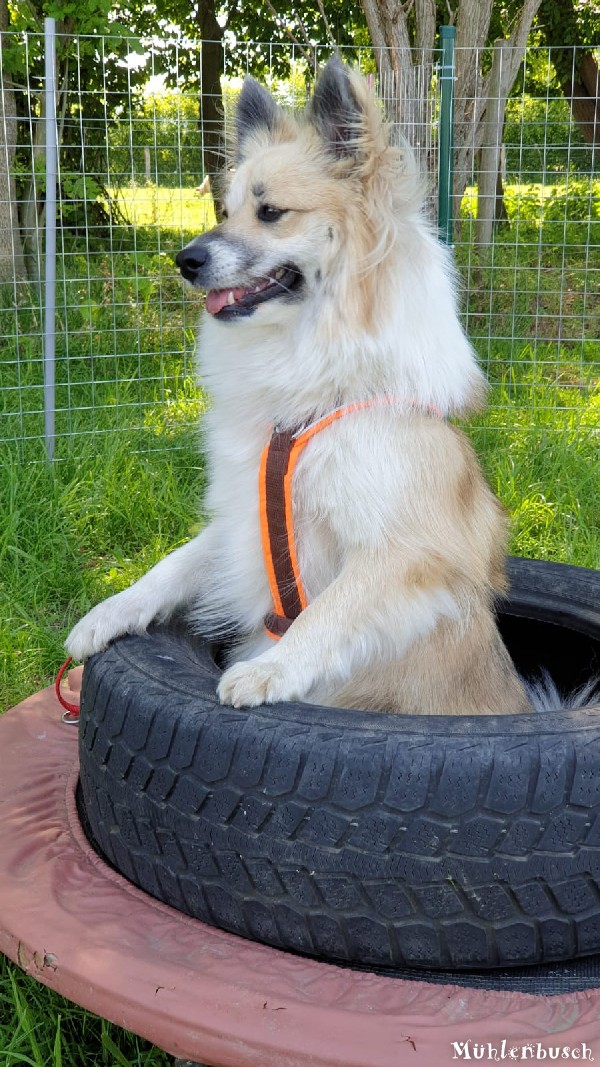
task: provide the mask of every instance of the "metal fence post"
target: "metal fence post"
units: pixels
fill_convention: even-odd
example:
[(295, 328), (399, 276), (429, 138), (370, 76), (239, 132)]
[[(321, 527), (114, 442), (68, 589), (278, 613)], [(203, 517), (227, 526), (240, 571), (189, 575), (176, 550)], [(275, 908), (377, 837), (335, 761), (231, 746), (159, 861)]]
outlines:
[(58, 154), (55, 81), (56, 59), (56, 24), (54, 18), (46, 18), (44, 40), (45, 56), (45, 238), (44, 332), (44, 398), (45, 442), (48, 459), (52, 461), (54, 457), (55, 433), (55, 324), (56, 288), (56, 207)]
[(456, 30), (454, 26), (440, 26), (441, 52), (440, 81), (439, 155), (438, 188), (438, 221), (440, 236), (444, 243), (452, 246), (453, 240), (452, 199), (453, 187), (453, 130), (455, 59), (455, 44)]

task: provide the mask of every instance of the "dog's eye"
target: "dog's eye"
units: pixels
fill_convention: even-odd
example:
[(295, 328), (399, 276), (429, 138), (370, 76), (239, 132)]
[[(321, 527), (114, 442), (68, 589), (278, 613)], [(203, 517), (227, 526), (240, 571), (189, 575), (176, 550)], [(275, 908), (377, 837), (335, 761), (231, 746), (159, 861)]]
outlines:
[(286, 209), (280, 209), (268, 204), (261, 204), (258, 209), (257, 213), (257, 217), (260, 221), (269, 222), (274, 222), (281, 218), (286, 213)]

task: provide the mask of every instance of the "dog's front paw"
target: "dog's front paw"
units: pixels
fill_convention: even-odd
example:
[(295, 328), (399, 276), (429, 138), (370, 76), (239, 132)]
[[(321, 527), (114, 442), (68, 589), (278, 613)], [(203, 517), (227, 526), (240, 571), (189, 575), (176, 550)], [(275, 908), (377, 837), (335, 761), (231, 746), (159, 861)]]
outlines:
[(112, 640), (126, 633), (143, 633), (155, 616), (154, 608), (148, 604), (141, 603), (138, 597), (130, 589), (115, 595), (100, 603), (84, 616), (74, 627), (65, 642), (65, 646), (69, 654), (74, 660), (81, 661), (96, 653), (103, 651)]
[(265, 662), (259, 659), (252, 661), (242, 661), (234, 665), (225, 672), (218, 687), (217, 693), (222, 704), (230, 705), (236, 708), (257, 706), (263, 704), (300, 699), (303, 694), (303, 687), (290, 673), (279, 664), (272, 662)]

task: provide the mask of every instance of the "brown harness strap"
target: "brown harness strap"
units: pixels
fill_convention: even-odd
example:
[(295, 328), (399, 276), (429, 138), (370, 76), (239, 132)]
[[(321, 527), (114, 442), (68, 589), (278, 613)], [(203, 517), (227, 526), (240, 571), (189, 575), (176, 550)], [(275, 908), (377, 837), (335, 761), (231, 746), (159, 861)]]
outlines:
[[(347, 414), (374, 406), (400, 404), (399, 400), (388, 396), (356, 403), (337, 409), (306, 427), (295, 431), (274, 431), (262, 454), (259, 475), (259, 495), (262, 547), (274, 609), (266, 615), (264, 622), (268, 635), (278, 640), (308, 604), (300, 575), (294, 535), (292, 507), (292, 481), (295, 468), (302, 451), (315, 434)], [(441, 418), (441, 412), (432, 406), (423, 406), (403, 401), (417, 413), (429, 413)]]
[(261, 463), (260, 488), (261, 530), (264, 554), (274, 606), (274, 610), (265, 617), (265, 626), (271, 637), (280, 638), (304, 607), (306, 602), (294, 572), (292, 539), (293, 531), (287, 526), (286, 503), (286, 481), (294, 439), (294, 431), (275, 431), (264, 451)]

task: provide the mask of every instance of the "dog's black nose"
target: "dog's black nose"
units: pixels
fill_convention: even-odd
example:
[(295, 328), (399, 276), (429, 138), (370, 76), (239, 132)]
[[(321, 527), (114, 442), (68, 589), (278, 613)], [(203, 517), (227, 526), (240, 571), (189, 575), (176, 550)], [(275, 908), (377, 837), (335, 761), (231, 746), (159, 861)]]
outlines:
[(175, 261), (183, 277), (188, 281), (193, 282), (208, 262), (209, 254), (209, 248), (200, 241), (194, 241), (184, 248), (176, 257)]

